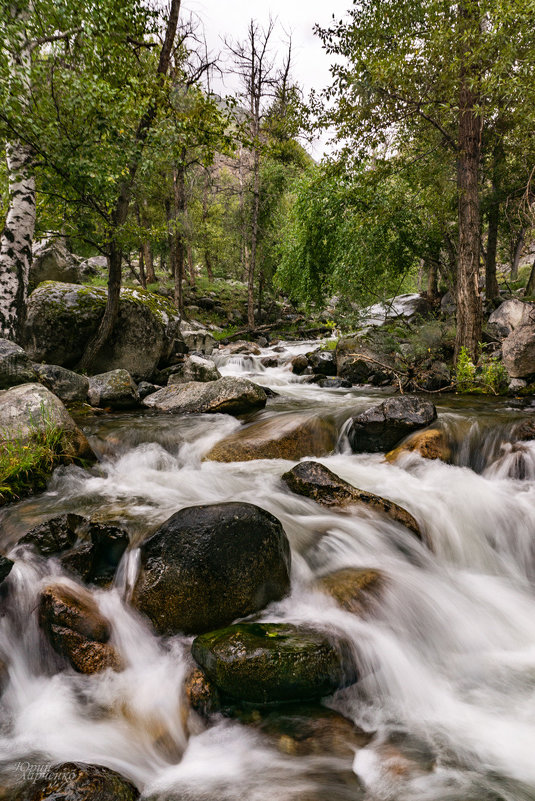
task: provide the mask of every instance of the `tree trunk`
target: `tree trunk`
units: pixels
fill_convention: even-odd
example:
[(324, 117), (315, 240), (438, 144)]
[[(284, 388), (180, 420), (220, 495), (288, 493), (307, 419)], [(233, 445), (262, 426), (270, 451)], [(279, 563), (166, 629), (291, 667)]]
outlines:
[(138, 264), (139, 274), (139, 279), (142, 287), (146, 290), (146, 284), (147, 284), (145, 272), (144, 259), (144, 252), (142, 247), (139, 252)]
[(464, 0), (459, 5), (461, 39), (463, 50), (461, 57), (461, 80), (459, 104), (459, 145), (457, 179), (459, 238), (457, 277), (457, 330), (455, 348), (455, 361), (458, 357), (462, 347), (466, 348), (472, 360), (477, 361), (481, 336), (482, 315), (481, 300), (478, 285), (480, 248), (480, 226), (479, 181), (481, 120), (477, 112), (478, 96), (472, 87), (474, 82), (474, 68), (467, 66), (471, 56), (471, 48), (474, 32), (479, 30), (479, 12), (476, 0)]
[[(156, 283), (156, 277), (154, 269), (154, 263), (151, 246), (149, 241), (143, 241), (143, 252), (146, 271), (146, 283)], [(142, 206), (141, 220), (144, 228), (148, 229), (148, 218), (147, 211), (148, 207), (147, 200), (143, 198)]]
[[(18, 140), (6, 144), (9, 192), (9, 202), (5, 225), (0, 241), (0, 337), (21, 342), (26, 314), (26, 303), (29, 271), (31, 264), (36, 215), (35, 182), (33, 171), (33, 154), (31, 149)], [(30, 80), (31, 58), (31, 43), (27, 40), (25, 31), (19, 30), (8, 51), (8, 61), (12, 84), (17, 92), (23, 109), (29, 105), (31, 93)], [(16, 24), (24, 26), (31, 14), (31, 3), (23, 7), (19, 4), (11, 6), (8, 13)]]
[(249, 328), (253, 329), (255, 325), (254, 310), (254, 280), (256, 264), (258, 233), (258, 225), (260, 198), (260, 154), (258, 145), (256, 143), (254, 153), (253, 184), (253, 196), (251, 226), (251, 251), (248, 269), (248, 324)]
[(524, 296), (526, 297), (535, 295), (535, 259), (534, 261), (531, 270), (529, 278), (524, 292)]
[(524, 245), (525, 230), (523, 227), (518, 234), (513, 247), (512, 252), (510, 276), (510, 281), (516, 281), (518, 278), (518, 268)]
[[(486, 293), (487, 300), (493, 300), (499, 296), (499, 290), (496, 272), (496, 261), (500, 215), (502, 172), (505, 156), (501, 138), (494, 150), (492, 173), (492, 192), (491, 203), (488, 215), (488, 226), (487, 247), (485, 259)], [(497, 127), (497, 132), (501, 135), (501, 129)]]
[(175, 293), (174, 298), (177, 309), (182, 313), (183, 311), (183, 287), (185, 252), (185, 247), (183, 229), (185, 206), (186, 202), (185, 195), (185, 170), (182, 162), (181, 166), (173, 170), (174, 210), (174, 227), (173, 238), (175, 258), (174, 262), (175, 268)]

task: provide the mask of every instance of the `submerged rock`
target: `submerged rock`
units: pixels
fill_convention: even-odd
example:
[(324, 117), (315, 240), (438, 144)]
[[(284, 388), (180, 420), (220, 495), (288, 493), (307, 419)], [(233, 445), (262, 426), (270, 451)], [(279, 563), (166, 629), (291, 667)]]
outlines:
[(423, 458), (434, 460), (438, 459), (448, 463), (451, 458), (451, 449), (448, 443), (444, 432), (439, 429), (428, 429), (414, 434), (395, 449), (386, 454), (387, 461), (394, 462), (404, 453), (416, 452)]
[(51, 391), (65, 403), (69, 403), (86, 400), (89, 388), (89, 379), (72, 371), (57, 365), (36, 365), (36, 370), (40, 381)]
[(249, 380), (241, 378), (226, 377), (215, 381), (205, 382), (190, 382), (180, 385), (167, 386), (143, 399), (143, 405), (161, 412), (172, 412), (185, 414), (194, 413), (217, 413), (240, 414), (256, 409), (263, 408), (268, 400), (264, 390)]
[(26, 352), (18, 344), (6, 339), (0, 339), (0, 389), (3, 389), (18, 385), (37, 381), (37, 374)]
[(52, 518), (34, 527), (18, 540), (18, 545), (32, 545), (42, 556), (51, 556), (71, 548), (76, 541), (79, 529), (84, 525), (86, 519), (75, 514), (67, 514)]
[(357, 679), (356, 671), (349, 658), (344, 645), (335, 646), (320, 632), (288, 624), (258, 623), (242, 623), (198, 636), (192, 644), (192, 655), (208, 676), (222, 692), (243, 702), (265, 704), (310, 700), (329, 695), (341, 687), (352, 683)]
[(66, 657), (74, 669), (80, 673), (91, 674), (110, 668), (117, 670), (121, 670), (121, 661), (114, 647), (109, 644), (111, 629), (108, 621), (100, 612), (90, 593), (84, 590), (61, 584), (49, 585), (41, 594), (39, 605), (39, 623), (55, 651), (62, 656)]
[(203, 717), (207, 717), (221, 710), (221, 702), (218, 689), (209, 679), (201, 668), (196, 666), (189, 671), (184, 683), (184, 693), (189, 707), (199, 714)]
[(63, 763), (55, 766), (48, 765), (35, 765), (35, 776), (22, 788), (17, 791), (13, 801), (136, 801), (140, 797), (138, 791), (133, 784), (116, 772), (103, 766), (81, 763)]
[(411, 396), (391, 397), (382, 403), (370, 408), (352, 419), (348, 432), (348, 439), (354, 453), (371, 452), (382, 452), (391, 450), (402, 438), (413, 431), (427, 426), (437, 418), (436, 407), (430, 402)]
[(422, 532), (415, 518), (406, 510), (394, 502), (371, 493), (356, 488), (342, 479), (322, 464), (312, 461), (303, 461), (282, 476), (282, 481), (294, 492), (309, 498), (322, 505), (329, 508), (335, 507), (342, 508), (352, 505), (362, 506), (384, 514), (393, 520), (409, 528), (419, 539), (423, 539)]
[(521, 378), (535, 376), (535, 327), (532, 323), (531, 325), (523, 325), (515, 329), (504, 341), (502, 347), (502, 353), (503, 363), (508, 373), (511, 378)]
[(209, 452), (205, 458), (209, 460), (224, 462), (243, 461), (258, 459), (283, 459), (296, 460), (306, 456), (323, 456), (333, 451), (337, 437), (336, 428), (332, 422), (314, 415), (298, 413), (281, 415), (246, 426), (219, 442)]
[(141, 546), (142, 567), (134, 589), (133, 604), (151, 620), (159, 634), (192, 633), (207, 631), (259, 610), (272, 601), (279, 600), (288, 593), (290, 586), (290, 550), (288, 540), (280, 523), (274, 516), (252, 504), (231, 502), (182, 509), (165, 522), (151, 538)]
[(126, 409), (133, 408), (138, 405), (140, 401), (136, 385), (127, 370), (117, 369), (101, 374), (92, 376), (89, 381), (88, 397), (92, 406), (101, 407), (109, 407), (113, 409)]
[(329, 595), (345, 610), (362, 617), (366, 616), (380, 597), (385, 585), (385, 577), (379, 570), (364, 568), (345, 568), (328, 574), (318, 579), (316, 585), (319, 590)]

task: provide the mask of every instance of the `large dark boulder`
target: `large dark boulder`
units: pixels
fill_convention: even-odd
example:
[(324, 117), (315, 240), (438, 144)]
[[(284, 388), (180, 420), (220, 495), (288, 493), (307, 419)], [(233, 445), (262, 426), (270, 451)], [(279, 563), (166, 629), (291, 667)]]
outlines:
[(190, 382), (183, 384), (167, 386), (143, 399), (143, 406), (162, 412), (171, 412), (184, 414), (197, 413), (217, 413), (240, 414), (264, 407), (267, 401), (266, 392), (259, 386), (244, 378), (225, 377), (218, 380), (206, 382)]
[(346, 645), (339, 643), (335, 646), (323, 633), (289, 624), (255, 623), (242, 623), (198, 636), (192, 644), (192, 655), (208, 676), (223, 693), (245, 702), (261, 704), (292, 702), (317, 699), (331, 694), (338, 689), (354, 682), (357, 676)]
[(72, 547), (76, 541), (79, 529), (86, 523), (85, 518), (74, 514), (67, 514), (52, 518), (34, 527), (18, 540), (18, 545), (30, 545), (42, 555), (48, 557), (62, 552)]
[(315, 374), (326, 376), (336, 376), (337, 369), (335, 357), (333, 351), (324, 351), (318, 350), (306, 354), (309, 365)]
[(37, 381), (37, 375), (33, 366), (26, 352), (18, 344), (6, 339), (0, 339), (0, 389), (3, 389), (22, 384)]
[(7, 578), (13, 567), (14, 563), (11, 559), (0, 554), (0, 584)]
[(76, 373), (63, 367), (56, 365), (35, 365), (39, 379), (45, 386), (65, 403), (82, 402), (86, 401), (89, 387), (89, 379), (85, 376)]
[(269, 603), (280, 599), (288, 593), (290, 585), (290, 550), (288, 541), (280, 522), (269, 513), (251, 504), (231, 502), (183, 509), (172, 516), (141, 548), (142, 567), (133, 593), (133, 604), (149, 617), (158, 633), (165, 634), (205, 632), (261, 609)]
[(499, 339), (503, 339), (509, 336), (514, 330), (523, 325), (533, 324), (535, 320), (535, 304), (530, 303), (526, 303), (517, 298), (512, 298), (503, 302), (489, 317), (487, 325), (487, 331), (490, 335)]
[(382, 403), (369, 409), (352, 419), (348, 432), (348, 439), (354, 453), (369, 452), (383, 452), (391, 450), (404, 437), (414, 431), (427, 426), (436, 419), (437, 415), (435, 407), (431, 402), (412, 396), (391, 397)]
[(335, 425), (331, 421), (315, 415), (299, 413), (281, 415), (246, 426), (217, 443), (210, 451), (205, 458), (209, 460), (224, 462), (245, 461), (257, 459), (284, 459), (297, 460), (307, 456), (324, 456), (333, 451), (336, 443), (337, 433)]
[[(31, 294), (28, 303), (25, 338), (27, 352), (34, 361), (55, 364), (70, 368), (74, 367), (82, 357), (88, 340), (97, 330), (105, 310), (107, 294), (104, 288), (49, 281), (38, 286)], [(95, 360), (94, 371), (99, 373), (121, 368), (126, 369), (135, 379), (150, 378), (159, 363), (169, 358), (174, 350), (177, 339), (182, 340), (179, 328), (180, 318), (176, 310), (168, 300), (144, 290), (123, 288), (121, 293), (118, 318), (110, 338)]]
[(64, 763), (53, 766), (46, 764), (33, 766), (35, 775), (16, 792), (13, 801), (137, 801), (139, 793), (133, 784), (116, 772), (103, 766), (81, 763)]
[(295, 493), (307, 497), (328, 508), (344, 508), (350, 506), (367, 508), (385, 515), (395, 521), (409, 528), (419, 539), (423, 538), (419, 525), (412, 515), (405, 509), (394, 502), (369, 492), (358, 489), (342, 479), (328, 468), (321, 464), (313, 461), (303, 461), (282, 476), (282, 481)]

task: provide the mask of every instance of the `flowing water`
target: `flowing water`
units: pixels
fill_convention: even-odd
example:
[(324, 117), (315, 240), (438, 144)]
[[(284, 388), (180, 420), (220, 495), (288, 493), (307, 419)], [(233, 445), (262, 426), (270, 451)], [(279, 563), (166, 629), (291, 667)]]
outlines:
[[(394, 500), (411, 511), (432, 544), (431, 551), (396, 523), (368, 511), (342, 515), (287, 492), (279, 478), (293, 463), (274, 459), (228, 464), (202, 461), (215, 442), (241, 427), (243, 421), (226, 415), (162, 416), (146, 413), (108, 415), (83, 423), (102, 461), (90, 471), (72, 467), (57, 470), (46, 493), (2, 512), (2, 549), (16, 558), (0, 620), (0, 655), (9, 665), (9, 681), (1, 701), (0, 758), (5, 773), (28, 770), (32, 765), (76, 761), (106, 765), (133, 780), (146, 798), (216, 801), (366, 800), (374, 801), (522, 801), (535, 799), (535, 441), (515, 443), (514, 429), (535, 410), (506, 401), (440, 399), (439, 422), (454, 445), (452, 465), (407, 454), (393, 466), (380, 455), (351, 455), (343, 434), (346, 419), (385, 397), (380, 391), (361, 388), (346, 390), (321, 389), (291, 374), (289, 367), (263, 368), (259, 359), (273, 352), (267, 349), (259, 356), (218, 357), (223, 375), (245, 375), (278, 393), (254, 420), (303, 409), (333, 418), (341, 432), (336, 454), (319, 460), (353, 485)], [(232, 500), (254, 502), (281, 519), (293, 551), (292, 596), (263, 610), (260, 620), (302, 622), (350, 640), (364, 678), (325, 702), (374, 735), (367, 747), (357, 750), (349, 766), (354, 782), (348, 781), (336, 755), (290, 756), (257, 730), (221, 716), (209, 727), (187, 721), (182, 696), (183, 679), (190, 665), (190, 637), (157, 638), (126, 601), (137, 570), (140, 540), (183, 506)], [(127, 666), (122, 672), (84, 676), (60, 668), (61, 662), (43, 643), (34, 614), (40, 589), (62, 574), (58, 561), (41, 559), (15, 543), (20, 535), (37, 522), (67, 510), (124, 523), (133, 541), (121, 564), (113, 588), (93, 593), (102, 611), (113, 623), (113, 639)], [(377, 568), (387, 577), (385, 591), (370, 617), (363, 620), (338, 608), (328, 597), (312, 589), (314, 578), (344, 567)], [(286, 345), (286, 356), (310, 350), (311, 343)]]

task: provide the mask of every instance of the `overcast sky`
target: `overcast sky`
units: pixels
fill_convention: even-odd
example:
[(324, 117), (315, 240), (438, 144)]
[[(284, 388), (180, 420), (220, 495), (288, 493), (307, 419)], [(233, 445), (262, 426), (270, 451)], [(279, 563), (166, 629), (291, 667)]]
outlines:
[[(262, 24), (266, 23), (270, 15), (278, 21), (273, 39), (275, 47), (284, 48), (285, 30), (291, 32), (293, 49), (293, 79), (302, 86), (307, 94), (313, 88), (320, 90), (329, 84), (329, 59), (323, 50), (319, 38), (312, 33), (315, 22), (328, 27), (334, 13), (336, 19), (341, 19), (352, 4), (351, 0), (280, 0), (230, 0), (224, 2), (218, 0), (182, 0), (183, 16), (191, 11), (197, 15), (204, 25), (209, 49), (215, 52), (224, 50), (224, 37), (242, 40), (246, 37), (248, 23), (251, 18)], [(231, 92), (235, 88), (230, 77), (224, 86), (214, 84), (214, 90), (222, 94)]]

